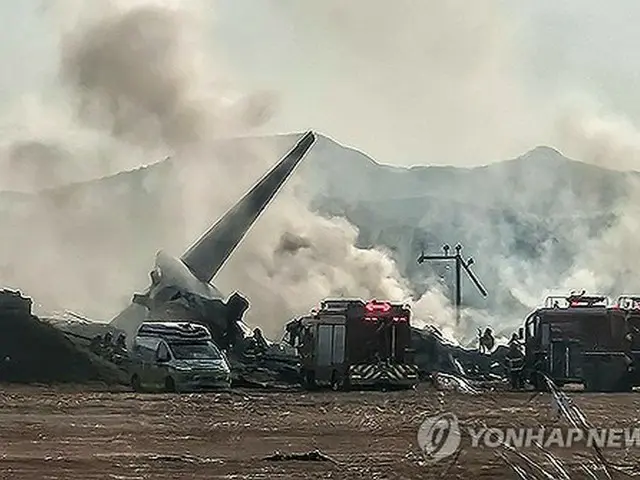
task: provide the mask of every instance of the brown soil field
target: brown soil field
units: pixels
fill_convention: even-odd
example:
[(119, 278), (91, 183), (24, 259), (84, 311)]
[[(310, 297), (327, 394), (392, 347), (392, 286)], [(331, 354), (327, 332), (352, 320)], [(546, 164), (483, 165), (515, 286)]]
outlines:
[[(460, 453), (434, 463), (426, 461), (417, 441), (417, 430), (426, 416), (442, 412), (455, 412), (463, 426), (556, 426), (562, 423), (552, 416), (550, 396), (545, 394), (489, 392), (474, 396), (425, 388), (407, 392), (263, 392), (248, 390), (220, 393), (188, 394), (142, 394), (102, 391), (98, 388), (71, 386), (59, 387), (0, 385), (0, 478), (33, 479), (294, 479), (329, 478), (342, 479), (517, 478), (494, 449), (471, 447), (464, 439)], [(637, 426), (640, 407), (640, 393), (610, 395), (570, 393), (592, 424), (598, 427)], [(640, 451), (639, 447), (605, 449), (604, 455), (613, 468), (640, 469)], [(577, 444), (573, 449), (558, 449), (554, 452), (574, 471), (592, 458), (591, 450)], [(328, 461), (271, 461), (264, 458), (277, 451), (284, 453), (305, 453), (316, 449), (327, 455)], [(532, 446), (526, 453), (541, 459)], [(577, 473), (575, 478), (587, 478)]]

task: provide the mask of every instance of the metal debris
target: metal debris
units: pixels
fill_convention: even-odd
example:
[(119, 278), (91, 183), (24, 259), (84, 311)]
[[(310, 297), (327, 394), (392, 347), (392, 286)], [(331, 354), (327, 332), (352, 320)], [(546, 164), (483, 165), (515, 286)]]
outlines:
[(328, 461), (337, 464), (339, 463), (336, 460), (316, 449), (316, 450), (310, 452), (302, 453), (293, 453), (285, 454), (278, 451), (274, 452), (271, 456), (264, 457), (264, 460), (271, 461)]
[(440, 390), (453, 390), (462, 393), (475, 395), (480, 393), (480, 391), (474, 387), (465, 379), (455, 375), (441, 372), (434, 372), (432, 375), (433, 384)]

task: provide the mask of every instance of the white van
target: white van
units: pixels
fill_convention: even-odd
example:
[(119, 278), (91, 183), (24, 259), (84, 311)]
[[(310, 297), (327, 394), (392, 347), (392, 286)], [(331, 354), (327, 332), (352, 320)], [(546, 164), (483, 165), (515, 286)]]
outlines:
[(132, 387), (137, 391), (151, 390), (155, 391), (180, 392), (213, 389), (228, 389), (231, 385), (230, 366), (223, 352), (215, 345), (207, 328), (199, 324), (184, 322), (145, 322), (140, 326), (134, 339), (131, 354), (130, 378)]

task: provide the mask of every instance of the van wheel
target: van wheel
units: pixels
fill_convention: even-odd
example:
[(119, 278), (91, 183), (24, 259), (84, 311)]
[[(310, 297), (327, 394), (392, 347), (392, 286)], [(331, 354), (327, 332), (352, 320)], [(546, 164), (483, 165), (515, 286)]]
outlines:
[(141, 384), (140, 379), (137, 375), (133, 375), (131, 379), (131, 385), (134, 391), (137, 392), (143, 392)]
[(172, 377), (167, 377), (165, 380), (165, 392), (170, 393), (175, 393), (177, 392), (175, 382)]

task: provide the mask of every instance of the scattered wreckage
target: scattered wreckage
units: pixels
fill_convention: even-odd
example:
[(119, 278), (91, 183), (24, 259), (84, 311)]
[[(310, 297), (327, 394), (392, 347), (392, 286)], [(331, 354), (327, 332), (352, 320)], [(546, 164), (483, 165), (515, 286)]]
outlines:
[[(241, 319), (249, 306), (248, 301), (235, 292), (228, 303), (235, 308), (221, 309), (216, 301), (206, 301), (196, 296), (182, 298), (182, 304), (190, 315), (190, 321), (205, 325), (212, 334), (213, 341), (225, 351), (230, 363), (234, 386), (254, 386), (276, 388), (295, 388), (300, 385), (309, 390), (325, 385), (338, 389), (347, 390), (352, 387), (407, 388), (415, 387), (421, 379), (445, 388), (453, 381), (460, 391), (471, 392), (477, 390), (470, 383), (498, 382), (505, 378), (507, 346), (499, 346), (488, 353), (463, 348), (446, 341), (435, 328), (419, 329), (410, 325), (411, 312), (408, 306), (374, 299), (367, 302), (360, 299), (325, 299), (307, 315), (294, 319), (286, 324), (282, 343), (266, 340), (258, 327), (251, 331)], [(223, 323), (219, 319), (225, 310), (229, 315)]]
[[(47, 382), (70, 381), (82, 382), (101, 381), (131, 385), (137, 390), (144, 386), (133, 381), (137, 358), (136, 345), (150, 341), (155, 342), (153, 352), (147, 348), (146, 356), (153, 356), (153, 363), (158, 372), (171, 369), (177, 360), (173, 351), (168, 362), (161, 366), (156, 363), (159, 348), (163, 335), (156, 332), (145, 332), (149, 323), (143, 323), (132, 342), (127, 342), (124, 333), (104, 324), (93, 322), (70, 312), (64, 319), (39, 319), (31, 314), (31, 300), (16, 292), (0, 291), (0, 307), (3, 344), (0, 353), (4, 360), (0, 372), (0, 381), (38, 381)], [(348, 382), (330, 377), (324, 379), (336, 388), (348, 386), (414, 386), (421, 380), (429, 380), (439, 388), (448, 389), (454, 384), (459, 391), (470, 392), (474, 390), (469, 381), (495, 379), (491, 366), (499, 362), (500, 346), (489, 356), (447, 343), (435, 329), (420, 330), (409, 326), (410, 312), (405, 306), (376, 301), (328, 299), (322, 303), (324, 310), (315, 311), (307, 319), (307, 326), (315, 324), (317, 339), (321, 339), (320, 327), (326, 323), (328, 310), (350, 306), (351, 326), (358, 322), (343, 338), (344, 353), (358, 353), (361, 362), (342, 362), (341, 367), (358, 366), (371, 374), (358, 377), (358, 368), (351, 368)], [(295, 330), (306, 323), (298, 319), (288, 323), (282, 343), (266, 340), (259, 328), (252, 330), (241, 320), (250, 303), (236, 292), (224, 306), (220, 300), (209, 300), (187, 294), (173, 300), (171, 304), (174, 309), (181, 305), (183, 312), (177, 318), (184, 319), (188, 314), (189, 322), (206, 327), (208, 341), (223, 351), (231, 374), (231, 386), (291, 390), (305, 384), (307, 369), (318, 358), (300, 342), (305, 329)], [(26, 352), (24, 344), (45, 345), (37, 351), (47, 359)], [(157, 385), (162, 389), (183, 390), (175, 383)], [(48, 368), (63, 370), (63, 373), (47, 373)], [(334, 325), (332, 340), (340, 336)], [(337, 345), (331, 354), (341, 350)], [(315, 314), (316, 322), (308, 322)]]
[(162, 250), (157, 253), (154, 267), (150, 274), (150, 285), (144, 292), (134, 294), (131, 304), (111, 320), (110, 326), (125, 333), (129, 347), (140, 325), (146, 321), (171, 320), (190, 320), (188, 311), (184, 311), (184, 304), (202, 303), (204, 309), (215, 310), (217, 314), (208, 316), (210, 323), (222, 322), (214, 326), (219, 330), (226, 330), (230, 333), (236, 330), (226, 328), (225, 320), (238, 315), (236, 310), (242, 307), (242, 302), (236, 304), (233, 296), (225, 303), (223, 295), (211, 282), (236, 249), (252, 226), (315, 143), (315, 136), (311, 131), (303, 135), (292, 149), (227, 212), (177, 259)]
[(113, 364), (92, 353), (86, 348), (80, 348), (63, 334), (59, 329), (48, 323), (39, 319), (32, 314), (32, 300), (17, 291), (0, 290), (0, 382), (23, 383), (87, 383), (98, 382), (112, 384), (122, 384), (127, 380), (122, 371)]
[[(230, 257), (243, 238), (316, 141), (313, 132), (306, 132), (285, 156), (239, 201), (178, 259), (162, 251), (157, 252), (155, 266), (150, 275), (150, 285), (145, 292), (133, 295), (132, 303), (108, 324), (80, 322), (67, 322), (63, 328), (69, 339), (128, 374), (131, 348), (141, 325), (146, 322), (176, 321), (201, 323), (207, 327), (215, 344), (226, 351), (231, 368), (233, 385), (290, 388), (300, 382), (300, 357), (295, 348), (287, 344), (266, 341), (259, 329), (252, 331), (242, 320), (249, 303), (237, 292), (226, 299), (210, 282)], [(453, 373), (488, 373), (493, 367), (493, 360), (486, 360), (483, 356), (447, 345), (435, 332), (416, 330), (407, 324), (404, 328), (385, 330), (401, 333), (401, 341), (393, 352), (403, 365), (400, 380), (411, 385), (417, 381), (417, 374), (425, 377), (435, 370)], [(399, 373), (398, 367), (390, 366), (383, 371), (377, 368), (375, 375), (393, 376)], [(412, 345), (409, 349), (409, 337)]]
[[(292, 389), (299, 383), (299, 360), (295, 349), (285, 344), (278, 344), (265, 339), (259, 327), (252, 331), (241, 319), (249, 305), (248, 301), (236, 292), (230, 298), (226, 305), (218, 300), (207, 300), (197, 296), (187, 294), (173, 300), (164, 317), (153, 322), (143, 322), (131, 341), (127, 341), (124, 333), (105, 325), (106, 333), (89, 338), (84, 334), (88, 327), (80, 322), (67, 322), (59, 326), (70, 339), (119, 367), (127, 374), (128, 382), (136, 389), (141, 388), (134, 379), (136, 364), (141, 361), (140, 345), (145, 344), (147, 364), (158, 371), (167, 371), (177, 359), (169, 344), (178, 340), (182, 334), (182, 341), (189, 341), (188, 328), (198, 330), (200, 336), (206, 330), (206, 336), (194, 342), (210, 342), (216, 350), (220, 350), (231, 372), (231, 387), (254, 387), (276, 389)], [(173, 386), (161, 383), (167, 379), (167, 374), (159, 384), (141, 386), (153, 389), (179, 390), (174, 380)], [(169, 360), (157, 362), (162, 345), (169, 346)]]
[[(544, 458), (544, 462), (537, 461), (514, 446), (504, 442), (501, 446), (504, 451), (496, 451), (496, 455), (509, 466), (517, 478), (526, 479), (532, 478), (563, 479), (569, 480), (573, 478), (567, 465), (545, 445), (534, 441), (534, 445)], [(551, 393), (551, 411), (559, 419), (565, 420), (571, 427), (573, 432), (587, 438), (588, 432), (594, 430), (593, 426), (579, 407), (568, 395), (559, 388), (549, 376), (541, 374), (541, 380), (545, 385), (545, 389)], [(591, 461), (586, 458), (581, 459), (580, 469), (585, 478), (610, 480), (619, 476), (632, 476), (609, 462), (598, 444), (594, 442), (591, 446), (593, 450)]]
[[(640, 296), (622, 295), (613, 305), (605, 296), (570, 295), (566, 297), (549, 297), (543, 306), (527, 317), (525, 324), (512, 338), (508, 346), (500, 345), (487, 353), (458, 346), (446, 341), (434, 327), (420, 329), (403, 325), (410, 333), (410, 343), (403, 335), (393, 336), (401, 323), (386, 322), (368, 330), (347, 329), (335, 325), (346, 326), (347, 322), (334, 321), (354, 306), (362, 311), (351, 318), (365, 322), (367, 306), (387, 310), (390, 303), (349, 299), (326, 299), (319, 309), (287, 323), (282, 344), (266, 340), (259, 329), (252, 331), (241, 321), (249, 301), (235, 293), (228, 302), (235, 308), (220, 309), (217, 314), (234, 312), (223, 321), (211, 321), (218, 306), (217, 301), (205, 301), (199, 297), (182, 297), (180, 302), (190, 314), (192, 321), (206, 325), (212, 334), (212, 340), (227, 352), (234, 386), (251, 386), (278, 388), (312, 387), (309, 374), (311, 366), (319, 383), (326, 383), (337, 389), (359, 383), (351, 374), (346, 382), (344, 376), (353, 362), (346, 361), (352, 351), (370, 360), (369, 370), (376, 373), (377, 380), (369, 383), (390, 386), (394, 383), (388, 369), (384, 372), (375, 365), (397, 364), (410, 365), (416, 369), (419, 380), (432, 382), (439, 389), (473, 393), (492, 382), (500, 384), (509, 376), (513, 389), (548, 390), (548, 385), (544, 378), (548, 377), (560, 386), (571, 383), (582, 383), (587, 391), (626, 391), (640, 383), (637, 367), (640, 356), (640, 348), (636, 346), (640, 321)], [(333, 355), (343, 355), (343, 362), (336, 362)], [(119, 357), (105, 347), (109, 358)], [(320, 332), (322, 326), (328, 326), (324, 338)], [(322, 342), (332, 346), (327, 352), (321, 351), (325, 347)], [(304, 343), (305, 329), (311, 343)]]
[[(300, 351), (290, 343), (267, 341), (258, 328), (253, 331), (242, 321), (249, 304), (237, 291), (226, 300), (211, 282), (264, 210), (315, 142), (314, 132), (306, 132), (288, 153), (237, 203), (178, 259), (159, 251), (147, 291), (134, 295), (131, 304), (107, 325), (80, 321), (68, 322), (62, 327), (67, 339), (34, 317), (21, 300), (10, 300), (9, 314), (3, 315), (2, 326), (6, 328), (0, 359), (4, 358), (2, 379), (9, 380), (20, 376), (12, 366), (24, 344), (39, 344), (31, 339), (21, 343), (15, 340), (17, 331), (46, 337), (58, 350), (54, 353), (43, 350), (51, 358), (84, 357), (73, 365), (93, 365), (76, 378), (113, 376), (130, 378), (131, 350), (140, 327), (146, 322), (192, 322), (206, 326), (214, 343), (225, 351), (231, 368), (231, 385), (291, 388), (302, 382), (309, 386), (323, 379), (338, 388), (361, 382), (413, 385), (420, 379), (443, 384), (442, 379), (455, 377), (467, 381), (484, 382), (499, 381), (510, 375), (514, 389), (530, 384), (537, 389), (546, 388), (539, 375), (546, 374), (561, 384), (580, 380), (589, 391), (627, 390), (640, 383), (638, 364), (640, 357), (637, 330), (640, 325), (640, 297), (622, 296), (614, 306), (596, 304), (605, 297), (570, 296), (564, 309), (552, 304), (534, 312), (508, 346), (493, 347), (492, 339), (482, 334), (479, 349), (467, 349), (450, 343), (434, 328), (418, 329), (410, 325), (408, 314), (400, 313), (403, 308), (389, 303), (354, 303), (361, 312), (373, 305), (374, 311), (351, 318), (343, 325), (317, 313), (309, 315), (301, 322), (308, 331), (315, 331), (315, 341), (307, 344), (309, 351)], [(31, 365), (30, 359), (23, 358), (20, 365)], [(95, 370), (98, 359), (106, 366)], [(407, 322), (395, 322), (394, 318), (407, 318)], [(524, 353), (518, 342), (524, 340)]]
[[(290, 390), (309, 385), (309, 367), (318, 367), (324, 353), (332, 355), (342, 350), (335, 339), (343, 338), (342, 351), (348, 361), (332, 363), (349, 378), (334, 378), (331, 368), (317, 376), (318, 384), (327, 383), (337, 389), (352, 386), (413, 387), (421, 380), (430, 381), (439, 388), (471, 392), (475, 390), (470, 382), (494, 380), (500, 376), (493, 372), (501, 357), (501, 346), (488, 355), (456, 346), (445, 341), (435, 329), (418, 329), (410, 326), (410, 311), (407, 306), (374, 300), (367, 302), (356, 299), (328, 299), (320, 303), (321, 308), (286, 324), (283, 342), (274, 342), (265, 338), (259, 328), (252, 330), (241, 320), (250, 303), (236, 292), (225, 305), (220, 300), (207, 300), (195, 295), (184, 294), (170, 303), (173, 313), (179, 306), (182, 310), (177, 316), (185, 325), (198, 324), (206, 334), (200, 341), (208, 342), (221, 350), (230, 370), (231, 386)], [(71, 312), (61, 319), (48, 318), (41, 320), (31, 315), (31, 300), (13, 292), (2, 292), (0, 304), (3, 320), (2, 338), (8, 343), (0, 351), (3, 357), (13, 360), (14, 374), (9, 375), (5, 364), (0, 380), (11, 381), (18, 378), (14, 372), (19, 370), (34, 381), (46, 381), (46, 377), (29, 375), (36, 373), (27, 366), (34, 356), (30, 355), (19, 361), (23, 343), (40, 345), (44, 340), (17, 334), (18, 328), (38, 328), (38, 335), (53, 335), (58, 345), (74, 356), (76, 366), (67, 369), (69, 380), (80, 381), (102, 380), (130, 385), (137, 389), (156, 387), (166, 390), (184, 390), (177, 382), (165, 383), (167, 375), (163, 376), (159, 385), (140, 385), (134, 378), (140, 355), (139, 348), (145, 342), (149, 363), (158, 372), (171, 370), (178, 361), (169, 344), (179, 333), (182, 324), (149, 322), (142, 324), (132, 342), (127, 342), (125, 334), (107, 325), (91, 321)], [(65, 363), (64, 355), (51, 351), (49, 364)], [(160, 345), (169, 346), (170, 360), (158, 359)], [(72, 373), (87, 363), (93, 365), (91, 372), (78, 376)], [(331, 351), (320, 353), (323, 339), (333, 341)], [(153, 329), (154, 325), (175, 330), (167, 336)], [(332, 336), (323, 337), (322, 327), (332, 323)], [(66, 375), (52, 375), (48, 381), (65, 381)], [(334, 320), (341, 315), (342, 310), (342, 328), (336, 329)], [(305, 330), (316, 342), (304, 344)], [(37, 362), (39, 368), (46, 360)]]

